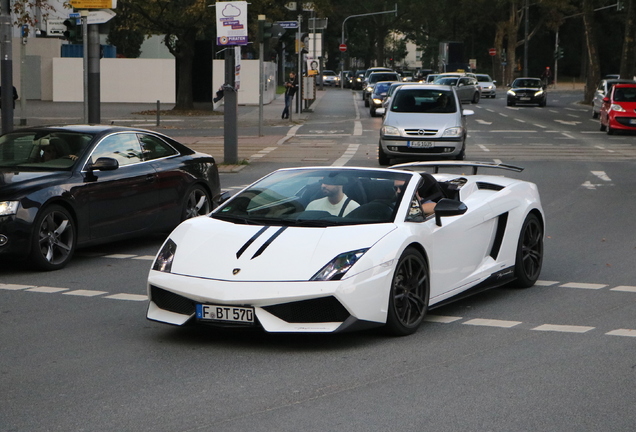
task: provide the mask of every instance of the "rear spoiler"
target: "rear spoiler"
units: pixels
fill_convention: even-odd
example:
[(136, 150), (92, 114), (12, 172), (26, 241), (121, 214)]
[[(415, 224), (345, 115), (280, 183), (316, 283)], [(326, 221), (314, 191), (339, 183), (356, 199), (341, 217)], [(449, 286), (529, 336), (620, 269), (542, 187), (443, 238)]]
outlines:
[(428, 171), (433, 170), (433, 173), (438, 173), (440, 169), (451, 168), (471, 167), (473, 176), (477, 174), (479, 168), (489, 168), (509, 170), (511, 171), (520, 172), (524, 170), (524, 168), (512, 165), (491, 162), (449, 161), (433, 161), (429, 162), (416, 162), (399, 164), (389, 167), (392, 169), (397, 169), (417, 171)]

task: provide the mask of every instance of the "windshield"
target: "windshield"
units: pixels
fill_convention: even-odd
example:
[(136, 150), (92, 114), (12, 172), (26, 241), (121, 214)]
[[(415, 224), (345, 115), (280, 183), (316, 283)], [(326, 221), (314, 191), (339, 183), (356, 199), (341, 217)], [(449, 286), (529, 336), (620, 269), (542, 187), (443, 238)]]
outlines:
[(636, 87), (616, 87), (614, 91), (614, 101), (621, 102), (636, 102)]
[(490, 76), (486, 75), (477, 75), (477, 80), (480, 82), (491, 82), (492, 80)]
[(384, 82), (376, 84), (376, 85), (374, 89), (374, 93), (376, 94), (380, 94), (385, 93), (387, 92), (390, 85), (390, 83), (382, 83)]
[(92, 135), (70, 132), (27, 131), (23, 132), (13, 132), (0, 137), (0, 167), (13, 167), (52, 170), (70, 170), (77, 160), (85, 151), (93, 137)]
[(535, 79), (519, 79), (514, 81), (512, 87), (523, 87), (538, 88), (542, 87), (542, 83), (541, 80)]
[(218, 208), (210, 217), (235, 223), (247, 224), (322, 227), (341, 225), (353, 225), (375, 223), (388, 223), (393, 221), (401, 198), (395, 193), (394, 180), (409, 182), (410, 176), (403, 173), (387, 171), (341, 169), (337, 168), (320, 168), (277, 171), (247, 188)]
[(451, 91), (446, 90), (424, 89), (414, 89), (407, 87), (401, 87), (395, 94), (392, 100), (391, 107), (391, 111), (409, 113), (455, 113), (457, 109), (454, 96)]
[(453, 86), (457, 85), (458, 79), (460, 78), (456, 77), (440, 77), (442, 78), (438, 78), (433, 82), (436, 84), (445, 85), (449, 85)]

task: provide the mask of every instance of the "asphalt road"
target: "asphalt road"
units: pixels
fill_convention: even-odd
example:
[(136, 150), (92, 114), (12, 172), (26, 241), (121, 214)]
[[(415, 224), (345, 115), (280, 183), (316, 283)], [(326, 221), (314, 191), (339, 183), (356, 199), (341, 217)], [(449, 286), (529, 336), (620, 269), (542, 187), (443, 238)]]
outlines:
[[(37, 274), (23, 267), (0, 268), (0, 430), (5, 431), (299, 431), (601, 431), (632, 432), (636, 427), (636, 286), (634, 215), (636, 211), (636, 135), (608, 136), (600, 132), (589, 107), (576, 104), (581, 95), (571, 92), (550, 93), (547, 107), (507, 107), (501, 97), (466, 106), (476, 112), (469, 120), (467, 159), (497, 161), (523, 166), (524, 172), (506, 174), (538, 183), (547, 220), (544, 267), (538, 285), (525, 290), (510, 288), (492, 290), (434, 310), (416, 335), (395, 339), (374, 331), (332, 335), (285, 335), (212, 331), (204, 327), (177, 328), (145, 321), (145, 277), (164, 234), (81, 250), (64, 271)], [(358, 93), (328, 88), (310, 117), (282, 144), (268, 147), (241, 172), (221, 174), (224, 190), (236, 190), (277, 167), (297, 165), (345, 165), (377, 166), (377, 142), (381, 118), (371, 118)]]

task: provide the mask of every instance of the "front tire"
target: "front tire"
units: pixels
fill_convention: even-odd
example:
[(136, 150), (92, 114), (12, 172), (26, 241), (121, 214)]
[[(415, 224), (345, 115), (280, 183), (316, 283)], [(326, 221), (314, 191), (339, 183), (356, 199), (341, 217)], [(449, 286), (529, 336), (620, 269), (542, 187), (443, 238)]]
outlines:
[(475, 92), (472, 101), (472, 103), (475, 104), (479, 103), (480, 99), (480, 94), (479, 92)]
[(188, 191), (183, 205), (182, 216), (181, 220), (183, 221), (194, 217), (206, 215), (212, 211), (210, 196), (206, 190), (201, 185), (196, 185), (191, 187)]
[(543, 227), (539, 219), (536, 215), (531, 213), (526, 218), (522, 226), (517, 246), (515, 266), (515, 273), (516, 281), (515, 286), (526, 288), (533, 286), (537, 280), (541, 272), (544, 248), (543, 242), (544, 238)]
[(385, 166), (390, 165), (390, 159), (386, 153), (384, 151), (380, 141), (378, 148), (378, 161), (380, 165)]
[(57, 270), (66, 266), (73, 256), (76, 246), (76, 232), (74, 220), (70, 214), (64, 207), (57, 205), (51, 205), (42, 210), (35, 220), (32, 238), (31, 253), (30, 257), (32, 262), (38, 269), (48, 271)]
[(428, 265), (421, 253), (414, 248), (410, 247), (404, 251), (398, 262), (392, 279), (389, 300), (386, 328), (389, 333), (398, 336), (402, 336), (412, 334), (417, 330), (424, 318), (428, 309), (430, 290), (429, 272)]

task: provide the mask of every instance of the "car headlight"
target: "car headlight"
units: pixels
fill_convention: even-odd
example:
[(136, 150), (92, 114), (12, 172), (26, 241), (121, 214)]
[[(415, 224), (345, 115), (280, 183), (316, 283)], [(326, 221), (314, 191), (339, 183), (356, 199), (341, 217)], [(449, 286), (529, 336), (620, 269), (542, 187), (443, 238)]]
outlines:
[(516, 93), (512, 90), (508, 90), (507, 93), (508, 95), (512, 96), (516, 96)]
[(1, 201), (0, 204), (0, 216), (4, 216), (13, 215), (17, 213), (17, 211), (19, 203), (18, 201)]
[(311, 278), (310, 281), (319, 281), (340, 280), (346, 273), (366, 252), (368, 248), (348, 252), (338, 255)]
[(152, 267), (152, 271), (153, 270), (170, 273), (172, 265), (176, 251), (177, 246), (175, 242), (170, 239), (168, 239), (163, 246), (158, 255)]
[(373, 87), (369, 86), (366, 88), (366, 91), (370, 93), (371, 92), (373, 91)]
[(376, 104), (381, 104), (383, 100), (379, 98), (373, 98), (373, 102)]
[(613, 103), (615, 104), (611, 104), (610, 109), (611, 110), (619, 112), (626, 112), (626, 111), (621, 105), (617, 104)]
[(535, 97), (540, 96), (545, 92), (542, 90), (537, 91), (534, 95)]
[(391, 126), (383, 126), (381, 130), (381, 134), (385, 136), (400, 136), (400, 132), (398, 128)]
[(443, 136), (451, 136), (455, 137), (457, 136), (461, 136), (463, 130), (462, 127), (450, 127), (452, 128), (448, 128), (444, 131)]

